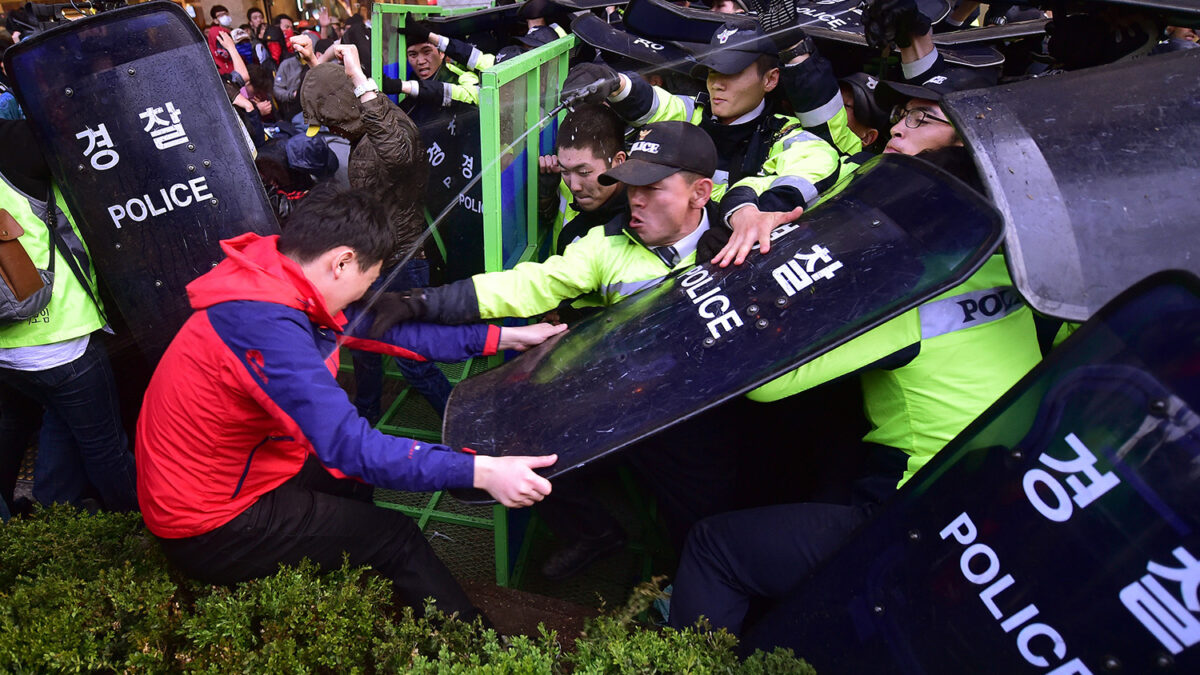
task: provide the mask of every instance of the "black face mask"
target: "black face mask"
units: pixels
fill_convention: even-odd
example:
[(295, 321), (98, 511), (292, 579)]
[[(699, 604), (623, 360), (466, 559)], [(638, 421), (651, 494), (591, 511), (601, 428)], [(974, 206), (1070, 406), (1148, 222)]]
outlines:
[(0, 171), (14, 186), (29, 195), (41, 200), (48, 191), (51, 179), (51, 173), (40, 146), (34, 138), (30, 123), (26, 120), (0, 120), (0, 146), (5, 149), (0, 155)]

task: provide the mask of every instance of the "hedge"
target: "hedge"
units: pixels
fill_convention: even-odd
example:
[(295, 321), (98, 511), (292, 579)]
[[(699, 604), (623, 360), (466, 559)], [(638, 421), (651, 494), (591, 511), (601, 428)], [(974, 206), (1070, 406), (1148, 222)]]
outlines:
[(561, 650), (555, 634), (542, 628), (538, 636), (501, 636), (479, 623), (464, 623), (427, 607), (424, 617), (415, 617), (411, 608), (393, 606), (389, 582), (366, 569), (347, 566), (323, 575), (307, 564), (231, 588), (204, 585), (185, 579), (169, 567), (138, 515), (104, 514), (88, 515), (67, 507), (55, 507), (0, 526), (0, 672), (263, 673), (317, 672), (330, 673), (813, 673), (811, 667), (787, 650), (756, 654), (741, 662), (735, 654), (736, 639), (726, 633), (641, 627), (633, 620), (657, 595), (652, 587), (638, 588), (625, 609), (590, 620), (569, 654)]

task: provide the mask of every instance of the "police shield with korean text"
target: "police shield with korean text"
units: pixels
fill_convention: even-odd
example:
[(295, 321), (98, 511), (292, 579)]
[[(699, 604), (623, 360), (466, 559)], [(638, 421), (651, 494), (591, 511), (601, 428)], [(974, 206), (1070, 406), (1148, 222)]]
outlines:
[(6, 69), (48, 158), (55, 179), (88, 242), (95, 263), (142, 353), (153, 363), (190, 313), (184, 286), (223, 258), (218, 241), (249, 231), (268, 235), (279, 231), (251, 159), (250, 142), (228, 101), (200, 32), (182, 10), (170, 3), (151, 3), (116, 10), (46, 31), (16, 45), (6, 53)]

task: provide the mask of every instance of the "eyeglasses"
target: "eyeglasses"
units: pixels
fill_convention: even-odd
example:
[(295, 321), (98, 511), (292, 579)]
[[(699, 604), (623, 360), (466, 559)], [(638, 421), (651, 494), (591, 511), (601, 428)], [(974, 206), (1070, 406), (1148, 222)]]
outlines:
[(904, 120), (906, 128), (917, 129), (928, 121), (941, 123), (949, 125), (952, 124), (948, 120), (935, 116), (927, 110), (923, 108), (908, 110), (899, 105), (893, 108), (890, 118), (890, 122), (893, 126), (902, 120)]

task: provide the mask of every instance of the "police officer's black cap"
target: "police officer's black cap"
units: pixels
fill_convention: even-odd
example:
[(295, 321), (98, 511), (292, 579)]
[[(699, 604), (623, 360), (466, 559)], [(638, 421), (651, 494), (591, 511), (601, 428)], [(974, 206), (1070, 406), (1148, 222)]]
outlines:
[(640, 129), (626, 161), (601, 174), (598, 180), (603, 185), (611, 185), (620, 182), (628, 185), (641, 186), (651, 185), (680, 171), (688, 171), (710, 178), (717, 169), (717, 154), (715, 146), (708, 134), (696, 125), (680, 121), (667, 121), (649, 124)]
[(877, 102), (876, 94), (880, 81), (877, 77), (863, 72), (858, 72), (838, 79), (839, 85), (843, 85), (849, 90), (853, 102), (855, 119), (867, 126), (883, 130), (889, 127), (889, 116), (890, 110), (886, 110)]
[(554, 41), (559, 38), (558, 34), (551, 26), (539, 26), (526, 34), (516, 39), (526, 46), (532, 48), (536, 48)]
[(961, 67), (947, 67), (936, 74), (930, 75), (911, 83), (892, 81), (883, 81), (877, 91), (877, 100), (884, 109), (890, 110), (892, 106), (902, 104), (908, 100), (915, 98), (939, 101), (948, 94), (959, 91), (989, 87), (996, 83), (995, 78), (990, 78), (973, 69)]
[(697, 61), (706, 68), (722, 74), (733, 75), (741, 72), (762, 55), (776, 55), (778, 50), (774, 43), (766, 34), (756, 20), (744, 18), (727, 22), (714, 32), (706, 51), (697, 56)]

